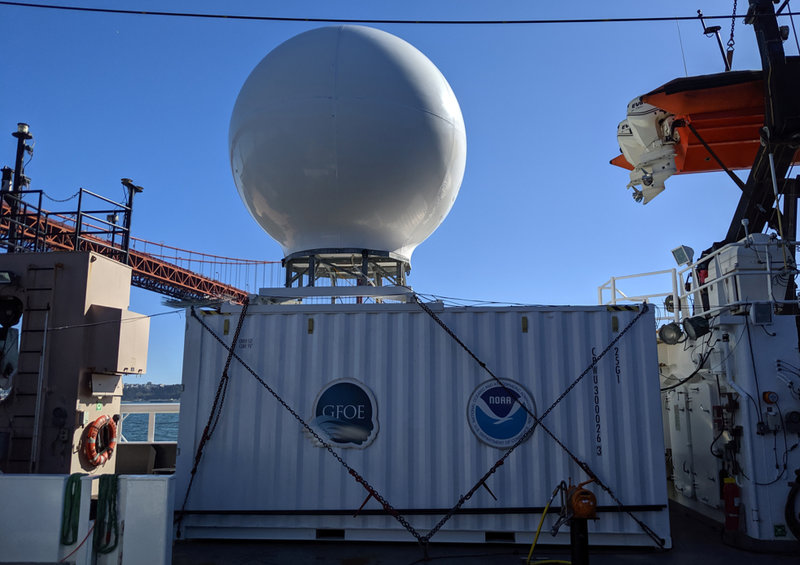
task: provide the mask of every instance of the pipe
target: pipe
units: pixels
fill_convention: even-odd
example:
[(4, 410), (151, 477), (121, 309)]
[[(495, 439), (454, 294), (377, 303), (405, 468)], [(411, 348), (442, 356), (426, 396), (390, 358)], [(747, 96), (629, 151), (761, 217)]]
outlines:
[(677, 275), (677, 271), (674, 267), (672, 270), (672, 284), (673, 306), (673, 317), (676, 324), (680, 324), (680, 315), (682, 306), (678, 289)]
[[(783, 238), (782, 215), (780, 210), (778, 188), (774, 159), (774, 155), (771, 151), (768, 155), (774, 196), (775, 198), (775, 210), (778, 222), (778, 232), (782, 240)], [(788, 265), (785, 246), (782, 246), (784, 264), (784, 268), (788, 268)], [(771, 280), (771, 275), (767, 278)], [(770, 297), (772, 296), (770, 288)]]

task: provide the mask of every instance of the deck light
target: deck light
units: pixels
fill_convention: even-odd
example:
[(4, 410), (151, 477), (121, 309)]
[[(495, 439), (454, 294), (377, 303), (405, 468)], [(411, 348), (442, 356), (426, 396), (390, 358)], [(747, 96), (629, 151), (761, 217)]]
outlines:
[(689, 264), (692, 262), (694, 254), (694, 250), (690, 247), (682, 245), (672, 250), (672, 254), (678, 265)]
[(673, 345), (678, 343), (683, 334), (683, 333), (677, 323), (672, 322), (664, 325), (658, 330), (658, 336), (661, 341), (669, 345)]
[(16, 325), (22, 317), (24, 306), (21, 300), (15, 296), (5, 295), (0, 297), (0, 326), (6, 329)]
[(710, 332), (709, 323), (707, 319), (701, 316), (695, 316), (697, 317), (687, 318), (683, 320), (683, 328), (689, 338), (690, 339), (694, 340)]

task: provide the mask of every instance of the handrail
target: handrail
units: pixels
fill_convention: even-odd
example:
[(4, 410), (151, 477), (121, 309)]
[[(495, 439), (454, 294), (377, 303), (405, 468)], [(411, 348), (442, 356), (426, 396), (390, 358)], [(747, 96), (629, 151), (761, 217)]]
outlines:
[(129, 206), (112, 200), (106, 197), (102, 196), (87, 189), (81, 187), (80, 191), (89, 195), (97, 198), (122, 209), (125, 211), (129, 211), (131, 210)]
[[(223, 262), (229, 262), (247, 264), (281, 264), (281, 261), (272, 261), (235, 258), (194, 251), (144, 239), (133, 236), (131, 236), (131, 240), (136, 241), (155, 246), (182, 252), (188, 253), (191, 255), (197, 255), (205, 257), (211, 257), (217, 259), (221, 259), (226, 260)], [(193, 259), (191, 260), (200, 262), (202, 261)], [(158, 256), (151, 253), (150, 254), (154, 256)], [(171, 256), (163, 256), (168, 258)]]
[[(701, 302), (700, 298), (705, 292), (708, 296), (715, 285), (723, 285), (717, 292), (722, 293), (726, 282), (734, 277), (765, 277), (765, 286), (770, 302), (776, 304), (797, 304), (797, 300), (774, 297), (773, 279), (776, 275), (786, 273), (787, 269), (796, 275), (798, 273), (795, 263), (785, 264), (781, 260), (777, 269), (770, 253), (770, 248), (790, 247), (794, 253), (797, 249), (797, 242), (785, 241), (774, 238), (764, 241), (754, 241), (752, 234), (747, 240), (726, 245), (691, 263), (680, 269), (672, 269), (612, 277), (598, 287), (598, 305), (615, 305), (618, 301), (627, 302), (640, 302), (659, 297), (673, 296), (673, 311), (671, 317), (660, 317), (656, 320), (664, 320), (672, 318), (675, 323), (679, 323), (682, 316), (705, 315), (714, 315), (723, 311), (750, 304), (754, 300), (724, 295), (722, 304), (705, 304), (701, 311), (695, 311), (692, 305)], [(616, 288), (617, 281), (656, 276), (656, 275), (672, 274), (672, 291), (633, 296), (629, 296)], [(720, 255), (733, 247), (746, 247), (764, 255), (763, 268), (750, 268), (737, 266), (726, 273), (722, 273)], [(711, 265), (713, 261), (715, 277), (698, 286), (698, 265)], [(692, 288), (682, 291), (680, 283), (688, 273), (692, 273)], [(606, 300), (604, 291), (611, 291), (611, 297)]]
[(280, 262), (237, 259), (187, 250), (130, 236), (128, 228), (113, 219), (105, 217), (105, 212), (127, 214), (128, 207), (122, 206), (114, 210), (97, 210), (100, 206), (87, 205), (88, 199), (97, 197), (112, 204), (118, 203), (83, 189), (77, 193), (78, 210), (68, 212), (49, 212), (41, 208), (42, 191), (3, 192), (2, 222), (0, 226), (0, 244), (18, 251), (72, 250), (95, 251), (134, 267), (132, 285), (162, 293), (175, 298), (194, 298), (215, 297), (240, 301), (263, 286), (275, 286), (280, 279)]
[[(146, 443), (155, 443), (155, 438), (156, 414), (173, 413), (180, 413), (180, 402), (166, 402), (164, 403), (139, 403), (121, 404), (120, 410), (122, 423), (131, 414), (148, 414), (148, 419), (146, 439)], [(130, 442), (121, 432), (120, 437), (120, 442), (125, 443), (143, 443), (141, 442)], [(124, 432), (124, 426), (122, 428)]]
[[(629, 303), (651, 302), (651, 299), (658, 298), (665, 298), (673, 294), (673, 304), (677, 304), (676, 296), (678, 296), (678, 287), (677, 268), (668, 269), (635, 274), (625, 275), (612, 277), (607, 281), (598, 287), (598, 304), (603, 305), (616, 305), (619, 300), (617, 295), (621, 296), (623, 301)], [(671, 275), (672, 290), (669, 292), (661, 292), (629, 296), (619, 289), (616, 284), (618, 280), (628, 280), (655, 276), (660, 275)], [(679, 320), (679, 313), (677, 308), (673, 308), (673, 312), (671, 316), (656, 316), (656, 321), (661, 321), (671, 319), (677, 323)], [(611, 298), (606, 302), (604, 295), (605, 290), (611, 291)]]

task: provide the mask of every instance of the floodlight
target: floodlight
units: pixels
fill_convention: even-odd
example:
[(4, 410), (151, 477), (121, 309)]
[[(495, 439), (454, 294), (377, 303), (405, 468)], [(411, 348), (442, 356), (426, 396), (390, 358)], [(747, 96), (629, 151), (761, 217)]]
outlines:
[(664, 301), (664, 306), (667, 312), (674, 313), (675, 309), (676, 301), (677, 303), (677, 308), (680, 309), (681, 305), (680, 299), (675, 300), (674, 294), (669, 294)]
[(690, 339), (694, 340), (710, 332), (709, 323), (707, 319), (701, 316), (695, 316), (697, 317), (687, 318), (683, 320), (683, 328), (689, 338)]
[(669, 345), (673, 345), (678, 343), (683, 334), (683, 333), (677, 323), (672, 322), (661, 327), (658, 331), (658, 336), (661, 341)]
[(687, 265), (691, 263), (693, 259), (694, 254), (694, 250), (690, 247), (682, 245), (672, 250), (673, 256), (678, 265), (686, 264)]
[(750, 322), (754, 325), (761, 325), (761, 326), (773, 323), (773, 308), (771, 303), (767, 302), (756, 302), (751, 304), (749, 310)]
[(0, 297), (0, 325), (4, 328), (10, 328), (18, 323), (23, 313), (24, 306), (21, 300), (15, 296), (5, 295)]

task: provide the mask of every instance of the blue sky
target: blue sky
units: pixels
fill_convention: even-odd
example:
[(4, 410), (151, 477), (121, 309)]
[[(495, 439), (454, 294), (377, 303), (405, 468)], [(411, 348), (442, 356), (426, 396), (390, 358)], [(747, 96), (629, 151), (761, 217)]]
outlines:
[[(671, 178), (665, 192), (645, 207), (635, 203), (625, 188), (628, 173), (607, 164), (618, 152), (615, 131), (629, 100), (685, 73), (706, 74), (724, 70), (715, 40), (703, 37), (699, 21), (652, 23), (454, 26), (375, 25), (412, 43), (440, 67), (459, 100), (467, 128), (467, 166), (460, 194), (446, 221), (415, 251), (409, 283), (419, 292), (464, 298), (542, 304), (595, 304), (598, 286), (611, 276), (673, 267), (670, 249), (685, 243), (700, 251), (725, 235), (739, 192), (722, 173)], [(138, 237), (207, 253), (264, 260), (280, 260), (280, 247), (253, 222), (236, 193), (227, 156), (228, 122), (238, 91), (253, 67), (275, 46), (301, 32), (324, 24), (190, 19), (67, 12), (0, 6), (3, 87), (0, 91), (0, 162), (13, 166), (15, 141), (10, 135), (20, 120), (29, 123), (36, 140), (35, 154), (26, 171), (35, 188), (64, 199), (81, 187), (115, 198), (121, 198), (120, 177), (129, 177), (146, 189), (137, 201), (132, 231)], [(679, 16), (730, 14), (733, 1), (636, 1), (551, 3), (528, 1), (279, 2), (143, 1), (114, 2), (116, 8), (309, 17), (404, 19), (502, 19)], [(180, 382), (184, 323), (183, 313), (152, 319), (148, 381)], [(737, 20), (734, 70), (760, 68), (752, 28)], [(130, 308), (151, 315), (166, 310), (158, 295), (134, 289)], [(76, 0), (62, 5), (103, 6), (107, 3)], [(789, 54), (798, 54), (792, 37), (784, 46)], [(726, 42), (731, 20), (719, 21)], [(51, 209), (67, 209), (65, 204), (51, 204)]]

